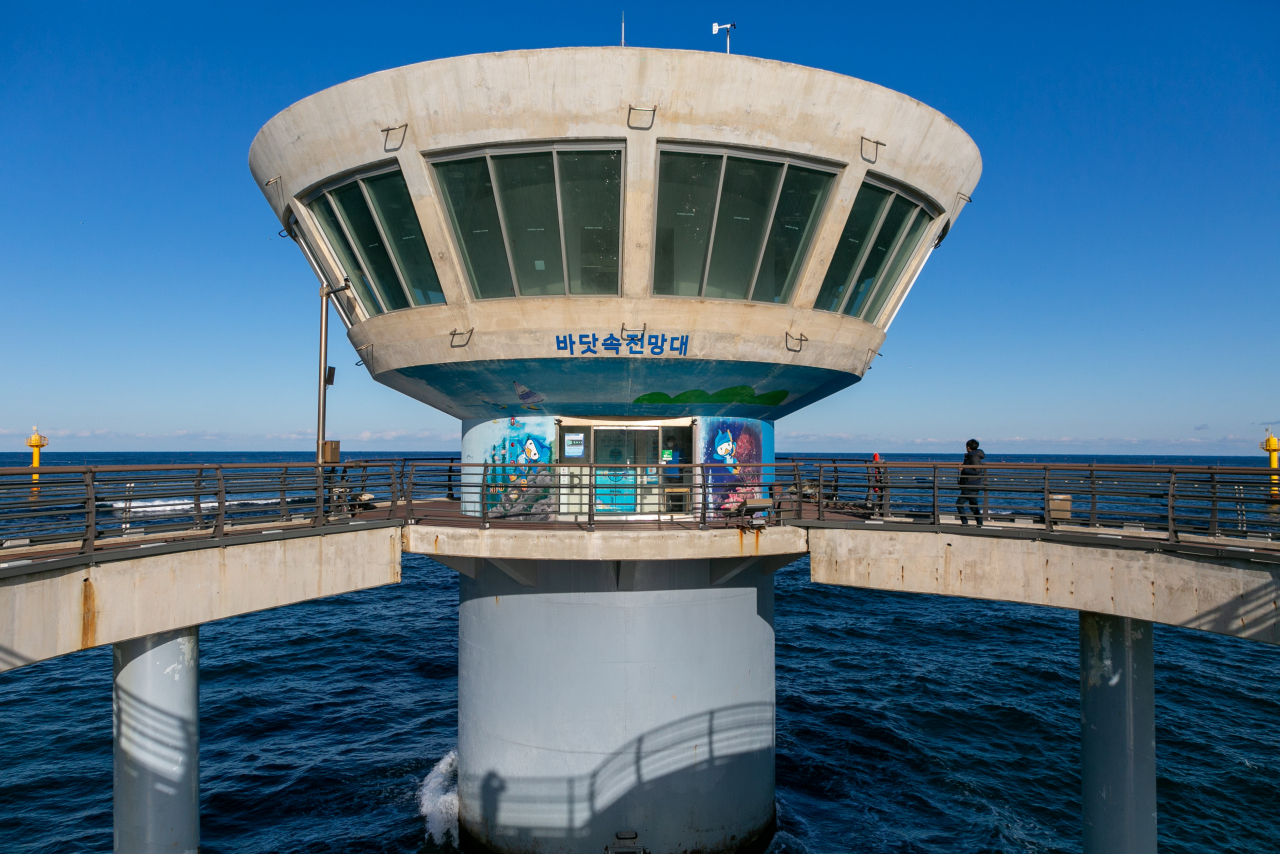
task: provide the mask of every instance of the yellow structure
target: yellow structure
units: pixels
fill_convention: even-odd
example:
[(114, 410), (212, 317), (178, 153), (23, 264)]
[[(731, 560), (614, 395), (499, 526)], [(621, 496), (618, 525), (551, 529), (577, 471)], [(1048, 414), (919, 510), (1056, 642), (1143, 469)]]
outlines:
[[(32, 468), (38, 468), (40, 464), (40, 452), (43, 447), (47, 446), (49, 442), (48, 438), (38, 433), (38, 428), (33, 425), (33, 434), (27, 439), (25, 444), (32, 450)], [(39, 473), (32, 473), (32, 481), (39, 481)]]
[[(1273, 469), (1280, 467), (1280, 440), (1272, 432), (1270, 428), (1267, 428), (1267, 438), (1260, 444), (1260, 448), (1268, 453), (1269, 459), (1269, 466)], [(1273, 497), (1280, 496), (1280, 480), (1280, 476), (1273, 475), (1271, 479), (1273, 484), (1271, 492)]]

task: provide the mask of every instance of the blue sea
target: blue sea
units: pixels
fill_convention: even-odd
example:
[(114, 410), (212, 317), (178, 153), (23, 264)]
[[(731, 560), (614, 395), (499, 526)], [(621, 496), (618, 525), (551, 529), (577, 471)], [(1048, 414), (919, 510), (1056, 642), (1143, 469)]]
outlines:
[[(1078, 649), (1076, 614), (1044, 608), (812, 585), (803, 559), (776, 576), (778, 833), (771, 854), (846, 852), (1079, 852)], [(405, 555), (402, 584), (210, 623), (201, 628), (201, 781), (203, 854), (281, 854), (297, 852), (452, 852), (449, 757), (457, 742), (457, 574), (422, 556)], [(1275, 852), (1280, 841), (1280, 648), (1157, 625), (1155, 638), (1161, 852)], [(63, 854), (112, 850), (111, 652), (101, 647), (0, 675), (0, 853)], [(306, 461), (308, 454), (49, 454), (48, 464)], [(992, 457), (988, 460), (1258, 465), (1260, 457)], [(0, 465), (21, 465), (23, 454), (0, 454)], [(889, 454), (890, 459), (959, 459)]]

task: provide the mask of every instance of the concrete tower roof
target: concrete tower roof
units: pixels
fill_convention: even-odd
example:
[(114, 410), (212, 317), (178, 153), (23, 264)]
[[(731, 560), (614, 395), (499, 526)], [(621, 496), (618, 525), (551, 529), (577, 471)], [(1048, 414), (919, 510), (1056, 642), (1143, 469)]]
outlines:
[[(973, 140), (945, 115), (899, 92), (831, 72), (750, 57), (687, 51), (610, 47), (518, 51), (436, 60), (379, 72), (319, 92), (281, 111), (259, 131), (250, 149), (250, 167), (266, 198), (326, 281), (337, 284), (357, 267), (368, 269), (340, 299), (351, 339), (374, 378), (459, 417), (492, 417), (531, 402), (555, 414), (734, 414), (774, 419), (859, 380), (882, 344), (884, 333), (932, 248), (946, 234), (979, 180), (982, 159)], [(520, 191), (498, 179), (499, 207), (511, 272), (503, 293), (486, 292), (480, 268), (495, 256), (467, 245), (458, 201), (451, 202), (442, 163), (489, 164), (489, 176), (515, 152), (547, 152), (557, 148), (555, 199), (563, 204), (566, 150), (612, 150), (618, 157), (620, 210), (601, 233), (610, 236), (607, 251), (576, 244), (579, 225), (560, 212), (561, 257), (523, 265), (511, 199)], [(367, 254), (346, 211), (325, 225), (322, 208), (339, 211), (341, 187), (365, 176), (399, 172), (435, 270), (417, 291), (386, 220), (379, 233), (393, 253), (379, 274), (373, 239)], [(688, 212), (664, 230), (659, 174), (662, 163), (680, 153), (724, 160), (718, 193), (697, 215), (709, 217), (710, 227)], [(772, 181), (754, 220), (762, 230), (740, 239), (741, 296), (716, 299), (716, 275), (733, 277), (728, 215), (714, 225), (738, 172), (754, 181), (745, 159)], [(811, 178), (813, 205), (783, 253), (786, 269), (766, 302), (753, 272), (773, 263), (788, 184), (777, 174)], [(578, 335), (624, 337), (628, 332), (683, 342), (684, 353), (598, 352), (582, 358)], [(707, 252), (703, 279), (663, 288), (672, 266), (693, 252), (680, 243), (687, 225), (695, 250)], [(852, 211), (865, 183), (883, 201), (871, 232), (855, 235)], [(611, 285), (575, 291), (575, 252)], [(366, 190), (368, 228), (387, 216), (371, 188)], [(858, 292), (853, 271), (889, 270)], [(872, 236), (886, 241), (875, 268)], [(832, 284), (848, 263), (850, 282)], [(547, 294), (546, 276), (564, 293)], [(392, 294), (374, 287), (379, 275)], [(404, 290), (392, 287), (398, 270)]]

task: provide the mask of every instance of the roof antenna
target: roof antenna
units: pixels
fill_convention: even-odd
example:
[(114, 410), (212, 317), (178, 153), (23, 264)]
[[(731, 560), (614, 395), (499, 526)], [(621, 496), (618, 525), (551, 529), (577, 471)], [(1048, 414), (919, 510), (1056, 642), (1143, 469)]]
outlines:
[(621, 46), (624, 47), (626, 46), (625, 41), (625, 10), (622, 13), (621, 41)]
[(736, 27), (736, 23), (732, 23), (721, 25), (713, 22), (713, 35), (717, 35), (720, 30), (724, 30), (726, 33), (726, 54), (730, 54), (730, 30), (735, 29)]

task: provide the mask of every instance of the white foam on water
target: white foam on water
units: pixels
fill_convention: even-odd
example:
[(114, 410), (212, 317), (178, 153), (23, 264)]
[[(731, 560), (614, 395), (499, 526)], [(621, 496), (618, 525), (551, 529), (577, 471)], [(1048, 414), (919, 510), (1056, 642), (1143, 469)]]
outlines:
[(446, 834), (452, 834), (452, 842), (456, 845), (458, 838), (457, 751), (453, 749), (438, 762), (424, 780), (419, 792), (420, 815), (424, 816), (428, 837), (442, 846), (446, 841)]
[[(135, 514), (154, 513), (176, 513), (194, 510), (194, 501), (179, 499), (129, 499), (101, 503), (109, 504), (112, 510), (121, 511), (128, 510)], [(228, 506), (232, 508), (262, 505), (279, 505), (279, 498), (228, 500)], [(217, 512), (217, 498), (209, 498), (202, 501), (202, 510), (206, 513)]]

